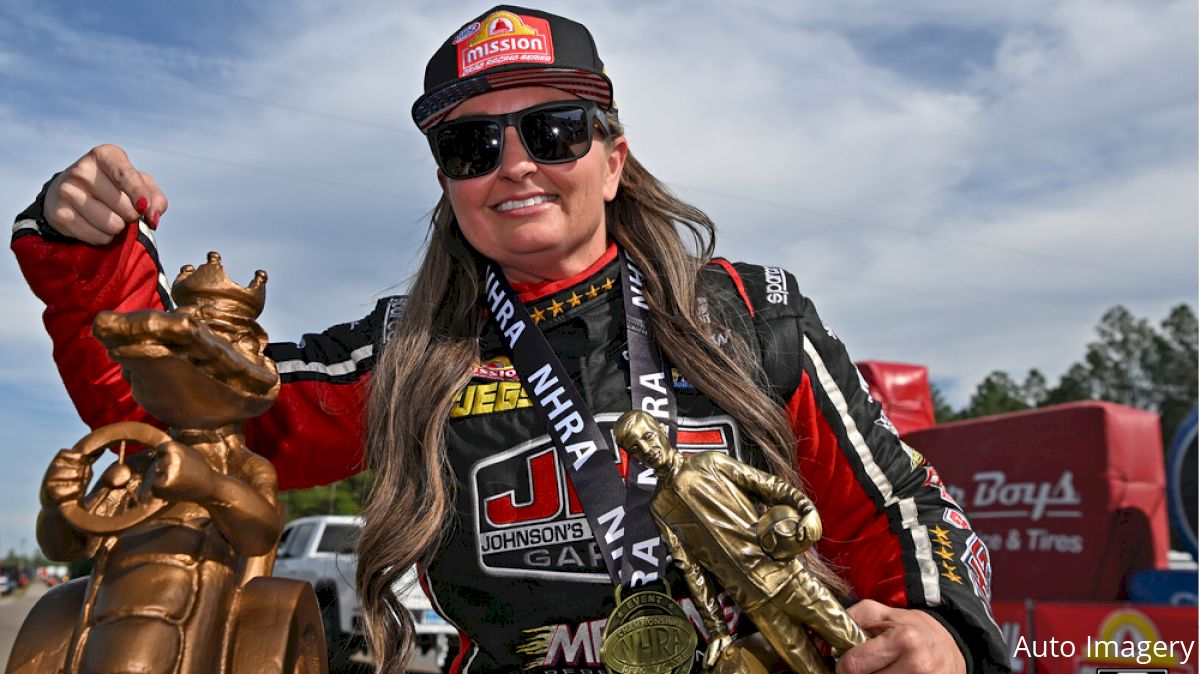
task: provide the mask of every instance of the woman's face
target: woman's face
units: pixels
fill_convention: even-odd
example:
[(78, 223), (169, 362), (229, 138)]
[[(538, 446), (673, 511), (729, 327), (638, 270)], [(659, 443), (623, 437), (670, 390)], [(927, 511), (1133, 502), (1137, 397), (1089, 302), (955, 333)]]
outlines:
[[(623, 136), (607, 142), (595, 137), (588, 154), (578, 160), (559, 164), (539, 164), (529, 157), (514, 126), (504, 130), (504, 147), (499, 169), (483, 176), (461, 180), (448, 179), (439, 169), (438, 178), (466, 238), (476, 250), (496, 262), (508, 278), (519, 283), (566, 278), (582, 271), (603, 254), (607, 245), (604, 204), (615, 196), (628, 148)], [(485, 93), (464, 101), (447, 116), (447, 120), (472, 115), (509, 113), (547, 102), (576, 98), (562, 90), (546, 87), (522, 87)], [(534, 199), (530, 206), (515, 203)]]

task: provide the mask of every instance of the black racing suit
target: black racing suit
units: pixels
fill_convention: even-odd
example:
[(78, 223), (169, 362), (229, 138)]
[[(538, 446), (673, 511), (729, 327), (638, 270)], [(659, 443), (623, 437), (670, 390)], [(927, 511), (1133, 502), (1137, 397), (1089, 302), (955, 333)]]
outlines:
[[(927, 610), (949, 629), (975, 672), (1008, 671), (1008, 657), (988, 606), (990, 574), (987, 552), (925, 459), (900, 441), (836, 336), (821, 323), (810, 301), (799, 293), (794, 277), (781, 269), (715, 261), (705, 275), (730, 326), (761, 353), (770, 395), (786, 410), (798, 437), (795, 462), (825, 527), (818, 549), (848, 580), (856, 597)], [(530, 404), (490, 322), (482, 340), (483, 359), (455, 403), (447, 427), (450, 462), (458, 481), (456, 517), (444, 546), (423, 573), (437, 611), (460, 629), (462, 648), (454, 666), (459, 672), (603, 672), (597, 652), (606, 617), (613, 608), (613, 590), (573, 488), (567, 480), (539, 415)], [(88, 329), (97, 311), (171, 307), (149, 228), (134, 226), (108, 246), (91, 247), (59, 237), (44, 223), (40, 199), (17, 218), (12, 245), (29, 283), (47, 305), (45, 319), (61, 374), (83, 419), (93, 427), (129, 419), (151, 420), (132, 400), (127, 386)], [(403, 298), (383, 298), (365, 319), (306, 336), (298, 343), (272, 343), (267, 354), (277, 361), (284, 385), (276, 406), (247, 426), (248, 444), (276, 465), (282, 489), (328, 483), (361, 469), (365, 385), (391, 325), (402, 318)], [(623, 306), (614, 247), (580, 276), (520, 293), (605, 433), (630, 403)], [(685, 373), (675, 377), (681, 451), (721, 451), (761, 467), (763, 457), (740, 437), (737, 424), (690, 384)], [(704, 631), (681, 577), (672, 570), (671, 586), (700, 631)], [(731, 605), (726, 612), (736, 634), (754, 629)]]

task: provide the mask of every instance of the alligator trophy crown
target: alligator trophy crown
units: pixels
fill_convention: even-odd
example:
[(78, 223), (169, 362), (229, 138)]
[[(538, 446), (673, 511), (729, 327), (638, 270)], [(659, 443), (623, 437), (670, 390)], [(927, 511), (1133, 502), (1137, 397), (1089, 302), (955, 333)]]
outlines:
[(244, 287), (231, 280), (222, 266), (220, 253), (208, 252), (207, 261), (198, 268), (188, 265), (182, 267), (172, 286), (172, 294), (178, 305), (177, 312), (191, 315), (205, 322), (211, 329), (226, 336), (237, 347), (242, 338), (249, 337), (257, 342), (262, 334), (262, 330), (255, 320), (262, 313), (265, 303), (267, 276), (264, 270), (257, 270), (253, 279), (248, 286)]

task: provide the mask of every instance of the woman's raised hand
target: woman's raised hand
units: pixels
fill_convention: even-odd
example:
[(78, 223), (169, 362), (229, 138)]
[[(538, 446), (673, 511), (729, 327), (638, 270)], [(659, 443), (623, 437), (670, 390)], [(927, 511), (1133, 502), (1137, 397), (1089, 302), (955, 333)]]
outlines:
[(167, 208), (167, 199), (149, 174), (139, 171), (133, 166), (124, 150), (114, 145), (106, 144), (93, 148), (56, 177), (49, 186), (45, 197), (44, 216), (51, 227), (59, 233), (93, 245), (107, 244), (130, 224), (143, 219), (154, 228)]

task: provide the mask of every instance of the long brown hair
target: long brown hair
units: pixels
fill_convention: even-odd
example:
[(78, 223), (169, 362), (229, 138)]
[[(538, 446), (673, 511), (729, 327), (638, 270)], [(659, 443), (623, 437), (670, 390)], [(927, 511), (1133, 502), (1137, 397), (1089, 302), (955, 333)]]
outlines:
[[(480, 258), (463, 237), (445, 195), (433, 211), (427, 248), (400, 320), (378, 359), (372, 375), (368, 413), (367, 462), (376, 473), (375, 485), (362, 514), (366, 524), (358, 546), (357, 579), (368, 640), (379, 674), (401, 674), (410, 656), (413, 639), (413, 622), (392, 588), (411, 564), (428, 564), (451, 523), (455, 482), (448, 466), (444, 429), (452, 403), (480, 358), (479, 338), (485, 322), (480, 303)], [(607, 231), (643, 272), (654, 334), (668, 359), (707, 397), (736, 419), (743, 434), (762, 449), (777, 474), (800, 486), (790, 456), (796, 438), (779, 404), (764, 392), (766, 379), (755, 350), (726, 326), (713, 293), (700, 274), (715, 250), (715, 227), (706, 214), (676, 197), (631, 154), (627, 156), (615, 199), (606, 206)], [(810, 555), (809, 569), (839, 589), (845, 586), (815, 555)], [(609, 115), (611, 139), (624, 133), (614, 115)], [(728, 333), (729, 341), (721, 347), (714, 336)], [(690, 234), (691, 251), (680, 231)]]

